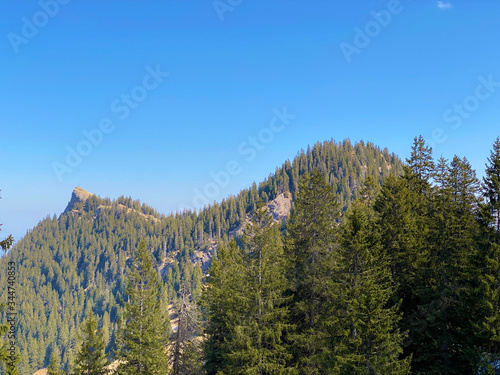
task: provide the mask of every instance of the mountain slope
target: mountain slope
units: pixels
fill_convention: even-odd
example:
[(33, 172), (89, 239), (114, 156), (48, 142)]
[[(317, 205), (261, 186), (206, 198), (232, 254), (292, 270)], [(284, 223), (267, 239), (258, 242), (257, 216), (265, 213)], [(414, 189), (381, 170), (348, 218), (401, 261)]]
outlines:
[[(217, 243), (238, 235), (259, 199), (268, 204), (276, 219), (285, 220), (293, 203), (301, 176), (319, 167), (335, 190), (342, 206), (347, 207), (358, 194), (358, 190), (367, 175), (374, 176), (379, 183), (391, 173), (399, 174), (402, 170), (402, 163), (396, 156), (369, 143), (352, 144), (348, 140), (338, 143), (331, 141), (317, 144), (299, 153), (293, 161), (287, 161), (264, 181), (197, 212), (187, 211), (167, 216), (160, 214), (150, 207), (130, 198), (120, 197), (116, 200), (102, 199), (78, 187), (74, 191), (67, 208), (60, 217), (46, 217), (19, 242), (1, 262), (2, 270), (8, 260), (17, 262), (18, 343), (22, 353), (21, 374), (30, 374), (47, 365), (51, 352), (56, 349), (61, 352), (63, 365), (67, 366), (73, 356), (77, 330), (87, 308), (92, 307), (95, 315), (101, 320), (109, 350), (113, 344), (114, 323), (121, 310), (120, 300), (124, 295), (124, 280), (129, 268), (128, 259), (132, 256), (139, 238), (144, 237), (154, 257), (155, 264), (163, 276), (163, 295), (166, 303), (177, 295), (181, 280), (190, 280), (194, 289), (201, 281), (202, 270), (207, 268)], [(5, 277), (0, 281), (0, 300), (5, 300)]]

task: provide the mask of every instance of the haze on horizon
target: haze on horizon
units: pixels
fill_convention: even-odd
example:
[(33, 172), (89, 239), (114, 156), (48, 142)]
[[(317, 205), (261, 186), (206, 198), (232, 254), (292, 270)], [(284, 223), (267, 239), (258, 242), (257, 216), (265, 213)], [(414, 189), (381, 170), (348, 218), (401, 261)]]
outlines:
[(13, 234), (17, 240), (45, 216), (62, 213), (76, 185), (102, 197), (132, 196), (164, 213), (194, 207), (196, 202), (219, 200), (265, 178), (300, 149), (328, 139), (370, 142), (406, 158), (414, 136), (421, 134), (434, 148), (435, 157), (466, 156), (480, 176), (495, 137), (499, 135), (500, 59), (498, 22), (500, 3), (492, 1), (376, 1), (368, 3), (341, 3), (322, 1), (244, 1), (232, 6), (226, 0), (201, 2), (124, 1), (90, 2), (42, 0), (35, 2), (7, 2), (0, 17), (1, 50), (0, 71), (0, 122), (2, 126), (0, 205), (2, 235)]

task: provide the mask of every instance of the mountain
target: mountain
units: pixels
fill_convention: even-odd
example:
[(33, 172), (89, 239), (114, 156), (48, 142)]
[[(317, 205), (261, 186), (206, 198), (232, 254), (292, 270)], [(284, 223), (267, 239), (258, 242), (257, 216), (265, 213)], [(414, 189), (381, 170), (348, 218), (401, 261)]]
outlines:
[(77, 204), (80, 203), (84, 203), (89, 197), (94, 195), (79, 187), (77, 187), (73, 190), (72, 195), (70, 201), (65, 209), (63, 213), (65, 213), (72, 212)]
[[(94, 195), (79, 187), (75, 188), (67, 207), (60, 216), (47, 217), (25, 235), (0, 262), (4, 270), (7, 261), (17, 262), (17, 337), (21, 355), (20, 374), (30, 374), (47, 365), (53, 349), (61, 353), (62, 363), (67, 368), (74, 354), (76, 334), (87, 309), (91, 307), (103, 326), (108, 351), (113, 345), (116, 320), (122, 309), (120, 300), (124, 297), (124, 281), (139, 238), (144, 238), (154, 257), (155, 265), (163, 279), (163, 298), (167, 304), (176, 297), (182, 280), (191, 280), (190, 286), (193, 290), (200, 287), (203, 272), (209, 267), (211, 258), (219, 245), (240, 234), (260, 198), (266, 204), (276, 220), (285, 220), (293, 206), (300, 178), (315, 168), (320, 169), (335, 190), (339, 201), (345, 210), (359, 194), (359, 189), (367, 176), (373, 176), (380, 185), (389, 174), (402, 174), (402, 162), (397, 156), (370, 143), (361, 142), (354, 145), (348, 140), (337, 142), (330, 140), (300, 151), (292, 161), (287, 160), (262, 182), (199, 211), (186, 211), (168, 215), (161, 214), (151, 207), (129, 197), (120, 197), (114, 200)], [(3, 278), (0, 284), (0, 300), (6, 300), (6, 286)]]

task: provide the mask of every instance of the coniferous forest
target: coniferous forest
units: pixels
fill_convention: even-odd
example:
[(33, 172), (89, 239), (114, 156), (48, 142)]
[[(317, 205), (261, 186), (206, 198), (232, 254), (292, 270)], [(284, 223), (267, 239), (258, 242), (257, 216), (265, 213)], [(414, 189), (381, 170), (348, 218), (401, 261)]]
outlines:
[[(47, 374), (397, 374), (497, 374), (500, 370), (500, 137), (495, 140), (481, 181), (465, 157), (435, 158), (422, 137), (416, 137), (406, 162), (370, 143), (333, 142), (318, 143), (282, 165), (264, 181), (201, 210), (162, 215), (147, 205), (123, 196), (115, 200), (91, 195), (72, 200), (63, 215), (45, 218), (0, 259), (2, 271), (10, 261), (17, 264), (17, 369), (5, 366), (8, 350), (6, 312), (2, 312), (0, 358), (5, 374), (30, 374), (47, 367)], [(8, 301), (7, 271), (1, 275), (0, 301)], [(292, 209), (284, 215), (276, 215), (276, 204), (288, 200)], [(0, 244), (5, 251), (12, 245), (9, 238)]]

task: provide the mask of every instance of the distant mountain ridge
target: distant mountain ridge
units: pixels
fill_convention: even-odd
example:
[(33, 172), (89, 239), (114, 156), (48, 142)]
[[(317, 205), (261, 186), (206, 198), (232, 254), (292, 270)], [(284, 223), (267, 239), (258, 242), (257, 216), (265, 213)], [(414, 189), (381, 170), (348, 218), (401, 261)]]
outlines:
[[(167, 215), (160, 214), (151, 207), (123, 196), (113, 200), (96, 196), (80, 187), (74, 189), (67, 207), (60, 216), (44, 219), (20, 241), (1, 262), (16, 261), (18, 265), (18, 306), (20, 310), (18, 325), (18, 340), (21, 351), (21, 374), (30, 374), (47, 365), (52, 351), (57, 350), (61, 353), (63, 366), (67, 366), (73, 358), (77, 330), (87, 306), (93, 306), (94, 313), (102, 323), (109, 351), (113, 344), (116, 319), (121, 310), (120, 300), (124, 295), (124, 280), (139, 237), (145, 238), (153, 256), (157, 268), (163, 277), (163, 297), (167, 302), (178, 294), (181, 279), (199, 283), (202, 271), (206, 270), (218, 245), (240, 235), (258, 201), (262, 200), (266, 204), (276, 220), (286, 220), (292, 208), (301, 177), (315, 168), (320, 169), (337, 194), (340, 204), (345, 208), (356, 198), (366, 176), (373, 176), (380, 184), (389, 174), (402, 174), (402, 162), (398, 157), (369, 143), (362, 142), (352, 145), (350, 141), (337, 142), (330, 140), (300, 151), (292, 161), (287, 161), (264, 181), (197, 212), (188, 211)], [(0, 286), (0, 298), (5, 298), (5, 284)]]

